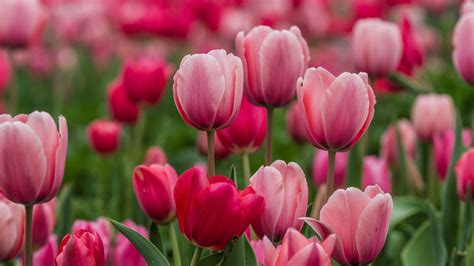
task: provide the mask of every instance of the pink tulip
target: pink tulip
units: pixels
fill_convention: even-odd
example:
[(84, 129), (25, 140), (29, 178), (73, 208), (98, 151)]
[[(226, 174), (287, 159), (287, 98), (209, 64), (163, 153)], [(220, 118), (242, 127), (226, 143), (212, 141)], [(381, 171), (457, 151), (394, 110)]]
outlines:
[(46, 20), (46, 11), (42, 6), (40, 0), (2, 0), (0, 4), (0, 17), (2, 18), (2, 22), (0, 25), (0, 46), (16, 48), (23, 48), (40, 39)]
[(397, 128), (398, 128), (402, 145), (407, 155), (414, 159), (416, 155), (416, 148), (417, 138), (416, 133), (409, 120), (403, 119), (394, 124), (389, 126), (382, 136), (380, 140), (381, 151), (380, 152), (382, 157), (391, 165), (398, 164), (398, 156), (399, 156), (397, 144)]
[(258, 265), (262, 265), (269, 266), (273, 265), (273, 262), (276, 254), (276, 250), (271, 241), (265, 236), (260, 240), (250, 240), (250, 245), (251, 245), (257, 259), (257, 261)]
[(313, 68), (308, 69), (305, 74), (304, 79), (299, 78), (297, 91), (298, 97), (298, 101), (302, 110), (302, 116), (309, 141), (317, 148), (332, 151), (346, 151), (352, 148), (359, 140), (365, 132), (373, 118), (375, 101), (375, 96), (372, 89), (368, 83), (368, 76), (364, 73), (354, 74), (344, 73), (336, 77), (321, 67), (317, 69)]
[(66, 235), (61, 242), (55, 260), (57, 266), (82, 266), (86, 265), (101, 266), (105, 266), (104, 251), (101, 239), (98, 233), (82, 229), (74, 233)]
[(173, 95), (176, 106), (183, 119), (191, 126), (203, 131), (220, 129), (226, 127), (234, 120), (238, 113), (242, 99), (243, 73), (241, 60), (237, 57), (231, 54), (227, 54), (224, 50), (213, 50), (206, 54), (200, 54), (188, 55), (183, 58), (179, 68), (174, 77)]
[[(441, 180), (444, 181), (447, 175), (448, 168), (450, 164), (453, 152), (455, 141), (455, 133), (453, 129), (444, 133), (439, 133), (434, 135), (433, 140), (434, 157), (436, 170)], [(469, 148), (471, 143), (471, 133), (469, 129), (464, 129), (462, 132), (462, 141), (464, 148)]]
[[(119, 234), (115, 241), (115, 247), (113, 251), (113, 266), (144, 266), (148, 265), (140, 253), (128, 239), (121, 234)], [(130, 220), (124, 221), (124, 225), (125, 225), (144, 236), (144, 237), (148, 238), (148, 233), (147, 229), (142, 226), (138, 226)]]
[(105, 260), (108, 260), (112, 243), (113, 235), (112, 227), (111, 226), (107, 219), (103, 217), (99, 217), (96, 221), (77, 220), (73, 223), (72, 230), (74, 234), (84, 230), (90, 232), (94, 234), (97, 233), (101, 240)]
[(458, 195), (461, 199), (465, 200), (468, 186), (470, 187), (471, 195), (471, 199), (474, 199), (474, 173), (473, 169), (474, 161), (474, 149), (471, 148), (464, 153), (458, 161), (455, 166), (455, 172), (457, 179), (457, 189)]
[(167, 157), (165, 153), (160, 147), (156, 146), (153, 146), (149, 148), (145, 156), (145, 158), (143, 164), (149, 166), (153, 164), (158, 164), (165, 165), (167, 162)]
[[(474, 11), (470, 12), (465, 11), (460, 18), (457, 23), (454, 30), (452, 40), (453, 45), (453, 49), (452, 56), (454, 64), (458, 72), (464, 80), (474, 86), (474, 51), (473, 47), (474, 39)], [(465, 6), (473, 6), (471, 9), (474, 10), (474, 5), (474, 4), (465, 4)], [(462, 10), (466, 10), (469, 8), (466, 7)]]
[(140, 112), (138, 104), (132, 101), (129, 97), (125, 89), (123, 81), (121, 79), (110, 82), (107, 94), (108, 100), (108, 107), (111, 114), (114, 119), (120, 122), (134, 124), (138, 119)]
[(61, 185), (63, 177), (66, 156), (68, 137), (68, 133), (66, 119), (60, 115), (59, 122), (59, 132), (53, 119), (48, 113), (35, 111), (29, 115), (18, 115), (13, 118), (9, 115), (0, 115), (0, 187), (3, 191), (6, 197), (17, 203), (24, 204), (30, 204), (46, 202), (55, 197)]
[[(326, 184), (327, 180), (328, 162), (328, 152), (323, 150), (316, 150), (314, 154), (312, 165), (312, 174), (314, 183), (318, 186)], [(346, 171), (349, 158), (349, 152), (342, 152), (340, 153), (336, 153), (336, 157), (334, 171), (334, 184), (336, 188), (341, 188), (345, 186), (346, 180)]]
[(53, 232), (56, 221), (56, 199), (54, 198), (46, 203), (35, 205), (33, 212), (33, 246), (35, 250), (41, 247), (46, 244), (49, 238)]
[(352, 38), (352, 47), (353, 59), (356, 70), (366, 72), (376, 77), (385, 76), (396, 69), (400, 62), (402, 56), (403, 46), (401, 33), (397, 25), (374, 18), (362, 19), (356, 22), (354, 26)]
[(144, 213), (155, 222), (159, 224), (164, 224), (168, 223), (174, 219), (176, 215), (176, 207), (173, 194), (174, 189), (178, 176), (174, 169), (169, 165), (153, 164), (150, 166), (141, 165), (135, 168), (133, 176), (133, 187), (139, 204)]
[(454, 128), (455, 122), (455, 113), (454, 104), (450, 96), (446, 95), (430, 94), (418, 96), (413, 104), (411, 117), (412, 119), (412, 123), (417, 133), (418, 137), (426, 141), (431, 141), (433, 136), (438, 133), (443, 133)]
[(217, 131), (217, 135), (222, 144), (230, 151), (234, 153), (255, 153), (260, 147), (264, 139), (266, 132), (267, 114), (265, 108), (253, 105), (244, 97), (243, 97), (240, 110), (235, 120), (231, 123), (229, 127)]
[[(214, 143), (215, 154), (216, 158), (220, 159), (224, 159), (228, 157), (230, 154), (230, 150), (225, 146), (222, 143), (219, 137), (220, 136), (216, 134), (215, 136)], [(207, 136), (206, 132), (200, 131), (199, 130), (198, 135), (196, 141), (196, 146), (198, 151), (201, 155), (206, 156), (207, 154), (208, 149), (207, 140)]]
[(306, 70), (309, 59), (309, 49), (307, 43), (303, 38), (299, 29), (295, 26), (287, 30), (278, 31), (266, 26), (257, 26), (246, 35), (241, 31), (236, 38), (236, 47), (238, 55), (242, 58), (245, 74), (245, 91), (246, 95), (251, 102), (255, 104), (271, 107), (280, 107), (285, 105), (295, 96), (295, 85), (297, 80)]
[(299, 231), (303, 225), (302, 221), (297, 218), (305, 216), (308, 204), (308, 189), (306, 179), (303, 171), (298, 164), (291, 162), (287, 164), (283, 161), (279, 160), (274, 162), (270, 166), (262, 167), (250, 178), (250, 186), (255, 190), (257, 194), (263, 196), (266, 202), (264, 210), (255, 220), (252, 224), (254, 230), (258, 237), (266, 236), (272, 241), (277, 242), (281, 240), (288, 228), (295, 228)]
[(308, 138), (307, 138), (304, 124), (300, 106), (298, 102), (294, 102), (289, 108), (289, 109), (286, 114), (286, 124), (287, 130), (293, 141), (297, 143), (304, 143), (308, 141)]
[(333, 257), (338, 263), (346, 265), (353, 265), (368, 264), (375, 260), (382, 249), (386, 239), (393, 208), (393, 203), (391, 195), (382, 191), (378, 185), (366, 187), (364, 191), (352, 187), (345, 190), (340, 189), (333, 193), (326, 204), (322, 208), (319, 222), (311, 218), (305, 218), (306, 222), (320, 235), (322, 239), (327, 239), (331, 234), (335, 233), (337, 237)]
[(38, 266), (50, 266), (55, 265), (55, 258), (57, 247), (57, 236), (55, 235), (51, 235), (45, 245), (44, 244), (41, 248), (34, 252), (33, 257), (33, 265)]
[(9, 84), (11, 79), (11, 68), (10, 61), (9, 61), (7, 53), (5, 52), (0, 51), (0, 94), (2, 94), (5, 90)]
[(102, 119), (98, 119), (93, 121), (87, 128), (87, 134), (89, 142), (95, 152), (102, 154), (110, 154), (114, 153), (117, 149), (119, 145), (122, 128), (120, 123), (113, 121), (106, 120)]
[(25, 214), (23, 206), (14, 203), (5, 198), (0, 191), (0, 262), (8, 261), (15, 258), (18, 255), (22, 248), (24, 240), (24, 234)]
[(375, 156), (366, 156), (363, 161), (362, 187), (364, 188), (371, 185), (378, 185), (384, 191), (391, 194), (392, 188), (391, 179), (391, 175), (386, 161)]

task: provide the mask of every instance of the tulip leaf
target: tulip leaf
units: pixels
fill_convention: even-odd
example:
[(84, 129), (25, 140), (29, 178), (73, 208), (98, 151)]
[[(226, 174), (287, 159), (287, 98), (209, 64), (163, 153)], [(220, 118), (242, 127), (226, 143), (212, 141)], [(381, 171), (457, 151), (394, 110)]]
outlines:
[(258, 266), (255, 254), (246, 236), (241, 236), (234, 244), (232, 249), (225, 257), (222, 266)]
[(393, 229), (398, 225), (402, 223), (409, 218), (419, 214), (423, 213), (426, 206), (424, 202), (420, 199), (412, 197), (394, 197), (394, 206), (390, 224), (390, 228)]
[(111, 219), (112, 225), (130, 241), (140, 253), (146, 261), (149, 266), (161, 266), (170, 265), (165, 257), (155, 245), (144, 237), (138, 233), (126, 226), (118, 222)]
[(448, 256), (445, 243), (443, 237), (441, 229), (441, 225), (440, 220), (437, 214), (434, 206), (428, 202), (426, 210), (428, 211), (428, 215), (431, 227), (432, 239), (432, 243), (434, 251), (435, 258), (437, 259), (437, 263), (432, 265), (445, 266), (447, 261)]
[(399, 176), (397, 178), (399, 182), (398, 193), (403, 194), (406, 192), (407, 184), (408, 174), (406, 166), (406, 152), (403, 145), (401, 137), (400, 129), (397, 123), (396, 126), (396, 143), (398, 158), (398, 167), (397, 172)]
[(202, 257), (198, 263), (199, 266), (212, 266), (219, 265), (222, 261), (224, 257), (224, 252), (218, 252), (220, 253), (216, 253), (210, 254), (204, 257)]
[(474, 241), (471, 241), (471, 242), (468, 248), (467, 248), (466, 265), (474, 265)]
[(349, 156), (347, 168), (346, 174), (347, 172), (347, 185), (350, 187), (361, 187), (361, 179), (363, 159), (364, 153), (363, 155), (363, 150), (362, 146), (363, 146), (365, 141), (366, 141), (367, 136), (364, 136), (362, 141), (357, 144), (349, 153)]
[(238, 184), (238, 180), (237, 176), (236, 167), (233, 165), (231, 165), (230, 173), (229, 174), (229, 178), (233, 181), (234, 181), (235, 184), (237, 188), (239, 187)]
[(61, 216), (58, 219), (59, 223), (57, 231), (58, 239), (62, 239), (64, 235), (65, 235), (69, 232), (71, 224), (70, 218), (72, 217), (71, 212), (71, 202), (72, 190), (70, 185), (66, 185), (68, 186), (64, 186), (59, 196), (58, 202), (59, 200), (58, 214)]
[(163, 246), (163, 242), (159, 230), (158, 224), (152, 221), (149, 228), (149, 239), (163, 254), (165, 251)]
[(410, 240), (405, 246), (402, 251), (401, 255), (404, 266), (436, 265), (439, 265), (437, 260), (437, 256), (434, 256), (435, 248), (428, 248), (433, 246), (434, 243), (432, 235), (432, 227), (431, 222), (427, 221), (421, 225)]

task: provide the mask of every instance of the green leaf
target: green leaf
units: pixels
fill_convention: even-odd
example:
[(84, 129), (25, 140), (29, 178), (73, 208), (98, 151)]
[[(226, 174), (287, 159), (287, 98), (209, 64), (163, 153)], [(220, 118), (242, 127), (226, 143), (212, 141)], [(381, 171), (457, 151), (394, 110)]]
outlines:
[(248, 240), (245, 236), (241, 236), (235, 243), (232, 249), (225, 257), (222, 266), (258, 266), (256, 258), (252, 248)]
[[(347, 170), (347, 182), (349, 187), (361, 187), (361, 175), (362, 171), (363, 151), (362, 147), (364, 143), (360, 142), (349, 152), (349, 156)], [(365, 136), (363, 140), (364, 141), (366, 140), (367, 136)]]
[(71, 210), (72, 210), (71, 206), (72, 200), (71, 202), (72, 189), (70, 185), (65, 185), (67, 186), (64, 186), (59, 196), (58, 202), (59, 201), (58, 213), (60, 217), (58, 217), (59, 224), (57, 228), (58, 228), (57, 235), (58, 235), (58, 239), (62, 239), (70, 230), (71, 222), (70, 220), (72, 216)]
[(467, 250), (466, 265), (474, 265), (474, 241), (471, 241), (471, 242)]
[(200, 266), (212, 266), (219, 265), (222, 261), (224, 256), (224, 252), (221, 252), (217, 253), (211, 254), (201, 258), (198, 264)]
[(154, 245), (163, 253), (165, 253), (164, 247), (163, 246), (163, 242), (160, 234), (158, 225), (154, 222), (153, 221), (150, 223), (149, 232), (149, 239), (152, 243)]
[(421, 199), (416, 198), (406, 196), (408, 197), (394, 197), (394, 206), (390, 224), (390, 228), (393, 229), (398, 225), (402, 223), (409, 218), (422, 213), (425, 211), (426, 205)]
[(112, 225), (130, 241), (140, 253), (146, 261), (149, 266), (161, 266), (170, 265), (163, 254), (159, 250), (153, 243), (148, 240), (138, 233), (126, 226), (118, 222), (111, 219)]
[(437, 265), (436, 255), (434, 257), (434, 249), (429, 248), (432, 244), (431, 224), (427, 221), (420, 226), (413, 236), (404, 248), (401, 254), (402, 260), (404, 266), (409, 266), (432, 265)]
[(442, 266), (446, 265), (448, 257), (445, 244), (442, 233), (441, 228), (440, 219), (439, 219), (434, 207), (432, 204), (428, 204), (428, 208), (427, 208), (429, 220), (430, 220), (432, 237), (432, 245), (434, 250), (434, 254), (437, 260), (437, 264), (433, 264), (435, 265)]
[(236, 167), (233, 165), (231, 165), (230, 173), (229, 174), (229, 178), (234, 181), (234, 182), (236, 185), (237, 188), (238, 186), (238, 180), (236, 171)]
[(406, 193), (407, 189), (408, 173), (406, 166), (406, 153), (402, 144), (401, 136), (400, 131), (398, 124), (394, 124), (396, 125), (396, 140), (398, 159), (398, 173), (399, 187), (397, 187), (398, 191), (399, 194), (403, 194)]

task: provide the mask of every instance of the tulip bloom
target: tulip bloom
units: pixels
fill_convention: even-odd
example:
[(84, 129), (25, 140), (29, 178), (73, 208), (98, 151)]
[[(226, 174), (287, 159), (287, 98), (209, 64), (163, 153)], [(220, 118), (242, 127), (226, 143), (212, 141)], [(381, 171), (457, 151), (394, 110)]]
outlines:
[[(119, 234), (115, 241), (115, 247), (113, 251), (113, 266), (144, 266), (148, 265), (140, 253), (128, 239), (121, 234)], [(142, 226), (135, 225), (132, 220), (128, 220), (124, 222), (124, 226), (125, 225), (137, 232), (146, 238), (148, 238), (148, 233), (147, 229)]]
[[(458, 72), (464, 80), (474, 86), (474, 51), (473, 47), (474, 39), (474, 7), (470, 7), (471, 11), (465, 11), (460, 18), (455, 27), (452, 39), (453, 47), (452, 57), (455, 66)], [(474, 4), (466, 2), (463, 7), (463, 10), (468, 10), (467, 5), (474, 6)]]
[(13, 203), (3, 196), (0, 191), (0, 262), (8, 261), (14, 259), (18, 255), (21, 250), (23, 246), (24, 238), (24, 233), (25, 215), (23, 206)]
[(34, 253), (33, 258), (33, 265), (38, 266), (48, 266), (55, 265), (55, 258), (57, 246), (57, 236), (55, 235), (51, 235), (45, 245), (44, 245)]
[(457, 189), (458, 195), (462, 200), (466, 200), (467, 187), (470, 186), (471, 196), (471, 200), (474, 199), (474, 172), (472, 171), (473, 167), (472, 166), (474, 162), (474, 149), (471, 148), (463, 154), (455, 166), (455, 172), (457, 179)]
[(264, 197), (266, 204), (263, 211), (255, 220), (252, 224), (254, 230), (258, 237), (266, 236), (274, 242), (280, 241), (283, 237), (288, 228), (294, 228), (300, 230), (303, 225), (303, 221), (297, 219), (305, 216), (308, 204), (308, 188), (304, 172), (298, 164), (291, 162), (287, 164), (283, 161), (280, 160), (273, 162), (270, 166), (262, 167), (250, 178), (250, 186), (255, 190), (257, 194)]
[(35, 250), (41, 247), (46, 244), (49, 238), (53, 232), (56, 221), (56, 200), (55, 198), (46, 203), (36, 205), (33, 211), (33, 236), (32, 234), (33, 242), (33, 246)]
[(454, 129), (455, 123), (455, 111), (454, 104), (450, 96), (441, 94), (442, 95), (435, 94), (419, 95), (413, 104), (411, 116), (413, 125), (417, 133), (418, 137), (426, 141), (431, 141), (434, 135), (438, 133), (442, 133)]
[(271, 241), (265, 236), (260, 240), (250, 240), (250, 244), (253, 250), (257, 260), (258, 265), (262, 265), (269, 266), (273, 265), (273, 262), (276, 254), (276, 250)]
[(219, 140), (228, 150), (234, 153), (253, 153), (259, 149), (264, 139), (266, 131), (267, 114), (265, 108), (253, 105), (244, 97), (243, 97), (240, 110), (235, 120), (231, 123), (229, 127), (220, 130), (216, 132)]
[(129, 97), (124, 85), (123, 80), (119, 79), (114, 81), (109, 85), (108, 92), (108, 107), (111, 114), (114, 119), (120, 122), (132, 124), (136, 122), (138, 118), (140, 111), (137, 103), (133, 102)]
[[(328, 165), (328, 152), (323, 150), (316, 150), (313, 158), (312, 167), (312, 175), (314, 183), (318, 186), (322, 185), (327, 183)], [(348, 163), (349, 157), (349, 152), (343, 152), (341, 153), (337, 153), (336, 156), (334, 171), (334, 184), (336, 188), (340, 188), (344, 186), (346, 182), (346, 171)]]
[(264, 206), (264, 198), (256, 194), (253, 188), (248, 187), (243, 190), (239, 191), (231, 180), (223, 176), (214, 176), (208, 179), (203, 169), (197, 167), (193, 167), (182, 174), (178, 180), (175, 187), (174, 192), (178, 220), (181, 231), (187, 239), (197, 246), (214, 250), (221, 250), (235, 237), (239, 237), (262, 211)]
[(72, 226), (72, 233), (76, 233), (84, 230), (93, 233), (97, 233), (100, 237), (102, 243), (105, 260), (109, 259), (109, 253), (112, 244), (113, 234), (112, 228), (110, 224), (107, 219), (103, 217), (99, 217), (96, 221), (76, 220)]
[[(433, 147), (435, 164), (436, 170), (438, 174), (442, 181), (444, 181), (447, 175), (448, 168), (451, 161), (452, 155), (454, 149), (455, 139), (455, 134), (454, 130), (451, 130), (441, 134), (435, 134), (433, 138)], [(466, 148), (470, 147), (471, 141), (471, 133), (469, 129), (464, 129), (462, 132), (462, 142), (464, 147)]]
[(399, 129), (401, 142), (405, 151), (406, 155), (414, 159), (416, 154), (416, 150), (417, 136), (415, 131), (409, 120), (403, 119), (393, 125), (390, 125), (387, 129), (383, 134), (380, 141), (381, 150), (380, 153), (383, 158), (391, 165), (397, 164), (399, 158), (397, 143), (397, 128)]
[(292, 27), (288, 30), (278, 31), (266, 26), (256, 26), (246, 35), (241, 31), (236, 38), (236, 47), (238, 55), (240, 56), (244, 65), (245, 75), (245, 94), (252, 103), (269, 107), (280, 107), (285, 105), (295, 96), (295, 85), (298, 78), (303, 74), (307, 67), (309, 60), (309, 48), (298, 27)]
[[(215, 154), (218, 159), (223, 159), (227, 158), (230, 154), (230, 150), (227, 147), (223, 145), (218, 134), (216, 136), (214, 140), (214, 146)], [(202, 131), (199, 131), (198, 134), (196, 141), (196, 147), (198, 151), (201, 155), (206, 156), (208, 153), (208, 146), (206, 133)]]
[(149, 58), (151, 57), (144, 57), (134, 60), (127, 60), (123, 70), (123, 79), (126, 90), (130, 98), (131, 99), (136, 102), (146, 102), (147, 104), (154, 105), (159, 102), (163, 95), (165, 90), (165, 86), (171, 73), (171, 68), (164, 60)]
[(120, 137), (122, 128), (120, 123), (113, 121), (99, 119), (94, 121), (88, 126), (87, 131), (88, 138), (89, 142), (92, 147), (97, 153), (104, 154), (110, 154), (114, 153), (117, 149), (119, 145)]
[(375, 100), (375, 96), (372, 89), (368, 83), (368, 76), (364, 73), (354, 74), (344, 73), (337, 77), (334, 76), (323, 68), (319, 67), (318, 69), (312, 68), (308, 69), (305, 74), (304, 79), (299, 78), (297, 91), (299, 104), (302, 111), (302, 118), (304, 122), (309, 141), (317, 148), (332, 151), (346, 151), (352, 148), (359, 140), (365, 132), (373, 118)]
[(294, 102), (289, 108), (289, 109), (286, 114), (286, 124), (287, 130), (293, 141), (297, 143), (304, 143), (308, 141), (308, 139), (306, 135), (305, 127), (303, 121), (300, 105), (299, 106), (298, 102)]
[(3, 92), (9, 84), (11, 79), (11, 66), (8, 57), (7, 53), (5, 52), (0, 51), (0, 94), (4, 93)]
[(384, 191), (391, 194), (392, 188), (391, 179), (391, 175), (387, 164), (385, 160), (378, 158), (375, 156), (366, 156), (363, 161), (362, 187), (364, 188), (370, 185), (378, 185)]
[(98, 233), (92, 232), (85, 230), (80, 230), (72, 234), (69, 234), (64, 237), (58, 249), (55, 261), (57, 266), (81, 266), (86, 265), (105, 266), (104, 251), (101, 239)]
[(243, 81), (243, 74), (242, 63), (240, 59), (232, 54), (228, 54), (223, 50), (213, 50), (206, 54), (200, 54), (188, 55), (183, 58), (179, 68), (174, 77), (173, 95), (176, 106), (183, 119), (191, 126), (200, 130), (205, 131), (220, 129), (226, 127), (234, 120), (238, 113), (242, 99)]
[(366, 187), (364, 191), (352, 187), (345, 190), (340, 189), (334, 192), (322, 209), (319, 221), (311, 218), (305, 218), (306, 222), (320, 235), (322, 239), (327, 239), (331, 234), (335, 233), (337, 237), (333, 258), (339, 263), (345, 265), (353, 265), (368, 264), (375, 260), (383, 247), (388, 233), (389, 224), (393, 209), (393, 203), (391, 195), (382, 191), (378, 185)]
[(352, 45), (353, 61), (357, 71), (363, 71), (377, 77), (385, 76), (396, 69), (400, 62), (402, 56), (403, 46), (401, 33), (399, 28), (393, 23), (383, 21), (377, 18), (360, 19), (354, 24), (352, 39)]
[(164, 224), (168, 223), (174, 219), (176, 214), (176, 207), (173, 194), (174, 189), (178, 176), (174, 169), (169, 165), (153, 164), (150, 166), (141, 165), (135, 168), (133, 176), (133, 187), (139, 204), (144, 213), (155, 222), (159, 224)]
[(153, 164), (158, 164), (165, 165), (167, 162), (167, 157), (165, 153), (160, 147), (156, 146), (153, 146), (149, 148), (145, 156), (145, 158), (143, 164), (149, 166)]
[(9, 115), (0, 115), (0, 186), (6, 197), (14, 202), (22, 204), (32, 204), (46, 202), (55, 197), (61, 185), (63, 177), (66, 155), (68, 137), (68, 133), (66, 119), (60, 115), (59, 122), (59, 132), (52, 117), (48, 113), (35, 111), (29, 115), (18, 115), (13, 118)]

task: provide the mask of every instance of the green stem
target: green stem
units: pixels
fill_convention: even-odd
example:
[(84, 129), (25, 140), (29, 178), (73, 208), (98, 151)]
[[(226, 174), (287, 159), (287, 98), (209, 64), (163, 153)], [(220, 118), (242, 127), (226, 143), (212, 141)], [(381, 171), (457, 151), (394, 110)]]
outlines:
[(32, 266), (32, 257), (33, 253), (32, 244), (32, 226), (33, 210), (34, 204), (29, 204), (31, 205), (24, 205), (25, 209), (26, 220), (25, 227), (25, 235), (24, 252), (24, 256), (25, 266)]
[(271, 164), (272, 162), (272, 136), (273, 116), (273, 108), (269, 107), (267, 107), (267, 121), (266, 138), (265, 143), (266, 141), (265, 158), (265, 165), (267, 166)]
[(473, 108), (471, 115), (471, 143), (470, 147), (474, 147), (474, 110)]
[(172, 246), (173, 257), (174, 265), (176, 266), (180, 266), (182, 265), (180, 251), (176, 234), (175, 229), (173, 223), (171, 223), (167, 226), (169, 227), (170, 235), (170, 239)]
[(402, 74), (395, 72), (391, 73), (390, 73), (388, 77), (389, 81), (400, 87), (401, 87), (417, 94), (424, 93), (426, 93), (428, 90), (424, 88), (419, 86), (419, 85), (414, 83), (406, 76)]
[(193, 256), (190, 266), (197, 266), (201, 255), (202, 249), (203, 248), (199, 247), (196, 246)]
[(215, 155), (214, 138), (214, 134), (215, 134), (214, 130), (210, 130), (208, 131), (207, 132), (207, 140), (208, 150), (207, 154), (208, 160), (208, 167), (209, 177), (214, 176), (215, 174)]
[(429, 159), (427, 172), (428, 174), (428, 190), (429, 198), (433, 205), (435, 206), (439, 206), (439, 180), (437, 176), (437, 174), (435, 170), (435, 165), (434, 148), (432, 144), (430, 144), (428, 148), (428, 161)]
[(328, 151), (328, 162), (327, 181), (327, 185), (326, 202), (332, 194), (334, 190), (334, 172), (336, 156), (336, 152), (334, 151)]
[(251, 173), (249, 158), (249, 154), (246, 152), (242, 154), (242, 158), (244, 174), (244, 179), (245, 177), (246, 184), (248, 184)]

